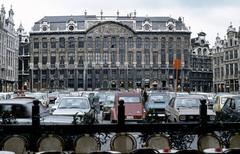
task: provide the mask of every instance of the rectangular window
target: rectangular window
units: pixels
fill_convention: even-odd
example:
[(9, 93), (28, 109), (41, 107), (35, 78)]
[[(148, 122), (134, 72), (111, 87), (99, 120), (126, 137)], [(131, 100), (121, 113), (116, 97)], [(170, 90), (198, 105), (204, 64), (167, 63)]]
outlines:
[(112, 51), (111, 56), (111, 62), (112, 64), (116, 64), (116, 55), (115, 51)]
[(145, 38), (144, 47), (146, 49), (150, 49), (150, 39), (149, 38)]
[(120, 58), (119, 56), (120, 62), (120, 64), (123, 65), (125, 61), (125, 50), (124, 49), (120, 49), (119, 52), (119, 54)]
[(133, 48), (133, 39), (134, 38), (130, 37), (128, 39), (128, 48)]
[(154, 38), (153, 41), (152, 48), (154, 48), (154, 49), (158, 47), (158, 38)]
[(137, 51), (136, 56), (136, 61), (137, 65), (141, 65), (142, 61), (142, 55), (141, 51)]
[(88, 54), (88, 63), (91, 64), (92, 64), (93, 59), (93, 55), (90, 51)]
[(87, 48), (93, 48), (93, 41), (92, 37), (88, 37), (87, 40)]
[(50, 46), (52, 47), (50, 48), (56, 48), (56, 39), (55, 38), (51, 38), (50, 42), (51, 42)]
[(84, 62), (84, 56), (82, 55), (80, 56), (79, 57), (79, 63), (78, 61), (79, 65), (83, 66)]
[(34, 49), (38, 49), (39, 47), (39, 42), (38, 38), (34, 38)]
[(75, 38), (73, 37), (69, 37), (68, 40), (68, 48), (75, 48)]
[(235, 63), (234, 66), (235, 72), (234, 70), (236, 76), (237, 74), (238, 76), (238, 63)]
[(101, 60), (101, 56), (100, 52), (96, 52), (95, 55), (95, 61), (98, 65), (99, 64)]
[(111, 48), (117, 48), (116, 41), (116, 37), (112, 37), (111, 42)]
[(61, 37), (60, 39), (59, 37), (59, 48), (65, 48), (65, 38)]
[(121, 49), (125, 49), (125, 38), (124, 37), (120, 37), (119, 40), (119, 48)]
[(174, 54), (173, 49), (169, 49), (169, 65), (172, 65), (173, 67), (173, 58)]
[(128, 64), (132, 65), (133, 59), (133, 54), (130, 50), (128, 53)]
[(164, 48), (166, 48), (166, 38), (164, 37), (162, 38), (161, 39), (161, 46), (162, 50)]
[(230, 64), (230, 75), (233, 75), (233, 64)]
[(153, 60), (153, 65), (157, 65), (158, 63), (158, 52), (153, 52), (153, 58), (152, 56)]
[(42, 48), (48, 48), (48, 45), (47, 38), (43, 38), (42, 41)]
[(165, 65), (166, 63), (166, 56), (165, 49), (162, 49), (161, 52), (161, 64)]
[(103, 48), (109, 48), (109, 42), (107, 37), (104, 37), (103, 40)]
[(99, 37), (96, 37), (95, 42), (95, 47), (96, 49), (100, 49), (101, 47), (101, 41)]
[(229, 74), (229, 64), (226, 64), (226, 76), (230, 75)]
[(230, 53), (230, 59), (233, 59), (233, 50), (231, 50)]
[(103, 63), (106, 64), (108, 63), (109, 57), (108, 59), (109, 55), (107, 52), (104, 52), (103, 55)]
[(47, 64), (47, 55), (44, 55), (42, 58), (42, 64), (45, 65)]
[(68, 63), (70, 64), (74, 64), (75, 58), (75, 57), (73, 52), (69, 52), (71, 53), (68, 53)]
[(149, 50), (145, 50), (144, 53), (144, 59), (145, 65), (150, 65), (150, 51)]
[(228, 53), (230, 52), (226, 51), (225, 54), (225, 60), (229, 60), (229, 54)]
[(84, 37), (79, 37), (78, 40), (78, 48), (84, 48)]
[(173, 48), (173, 38), (171, 36), (168, 41), (168, 48), (171, 49)]
[(176, 52), (176, 58), (181, 60), (181, 52), (182, 51), (178, 50)]
[(136, 42), (136, 48), (141, 48), (142, 46), (142, 38), (141, 37), (137, 37)]
[(35, 66), (38, 65), (39, 61), (39, 57), (34, 57), (34, 64)]
[(238, 51), (236, 50), (234, 50), (234, 59), (237, 59), (238, 57)]

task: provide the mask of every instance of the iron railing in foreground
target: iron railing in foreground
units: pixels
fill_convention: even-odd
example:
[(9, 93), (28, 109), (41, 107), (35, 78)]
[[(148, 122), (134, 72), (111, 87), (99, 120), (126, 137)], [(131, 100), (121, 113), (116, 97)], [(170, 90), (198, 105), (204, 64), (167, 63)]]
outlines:
[[(89, 125), (85, 124), (74, 124), (70, 125), (52, 124), (46, 124), (42, 125), (40, 124), (39, 107), (39, 101), (35, 100), (33, 103), (32, 112), (32, 125), (14, 124), (0, 124), (0, 130), (1, 148), (4, 149), (5, 143), (7, 139), (12, 136), (19, 137), (19, 136), (23, 137), (27, 144), (25, 151), (32, 151), (36, 152), (41, 149), (40, 145), (40, 141), (43, 141), (44, 137), (50, 137), (52, 143), (55, 142), (54, 136), (60, 137), (59, 143), (62, 148), (58, 149), (52, 149), (50, 150), (62, 151), (76, 151), (76, 141), (79, 137), (88, 135), (93, 136), (99, 144), (109, 142), (106, 140), (110, 139), (108, 135), (111, 134), (131, 133), (140, 134), (141, 140), (144, 144), (148, 140), (150, 136), (162, 135), (168, 138), (171, 144), (167, 148), (182, 150), (183, 149), (191, 149), (191, 144), (195, 137), (193, 136), (199, 136), (198, 139), (202, 138), (203, 136), (212, 137), (216, 137), (217, 141), (219, 141), (219, 147), (213, 147), (217, 145), (212, 144), (213, 148), (221, 148), (225, 147), (227, 148), (231, 147), (230, 142), (231, 136), (239, 132), (240, 127), (240, 123), (234, 122), (218, 122), (220, 121), (208, 122), (207, 119), (207, 112), (206, 101), (204, 100), (201, 101), (200, 110), (200, 121), (198, 122), (165, 123), (126, 123), (124, 120), (124, 103), (119, 102), (118, 117), (118, 123), (114, 124), (98, 124), (98, 123)], [(199, 150), (203, 150), (204, 148), (198, 146)], [(58, 145), (54, 145), (54, 146), (58, 147)], [(97, 150), (102, 150), (98, 148)], [(19, 138), (15, 139), (18, 140)]]

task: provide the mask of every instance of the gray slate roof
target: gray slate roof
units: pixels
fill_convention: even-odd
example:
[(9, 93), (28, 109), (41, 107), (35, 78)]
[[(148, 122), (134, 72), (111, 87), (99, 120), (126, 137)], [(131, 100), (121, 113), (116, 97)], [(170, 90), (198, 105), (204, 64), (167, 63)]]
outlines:
[(86, 29), (86, 23), (92, 21), (97, 22), (95, 21), (100, 22), (112, 20), (117, 22), (119, 21), (123, 24), (127, 25), (131, 28), (135, 27), (135, 26), (131, 25), (131, 21), (134, 25), (134, 20), (136, 23), (136, 28), (132, 30), (137, 31), (141, 31), (142, 29), (142, 25), (147, 19), (152, 25), (152, 30), (154, 31), (165, 30), (167, 29), (166, 25), (169, 20), (175, 21), (174, 22), (176, 26), (176, 30), (181, 30), (188, 31), (188, 29), (185, 25), (181, 20), (177, 20), (170, 17), (136, 17), (118, 16), (120, 17), (112, 16), (102, 16), (103, 20), (99, 19), (101, 18), (100, 16), (92, 15), (86, 15), (88, 16), (82, 15), (78, 16), (74, 16), (70, 15), (72, 16), (46, 16), (36, 22), (35, 23), (32, 29), (33, 33), (35, 31), (40, 31), (40, 26), (44, 20), (45, 21), (50, 25), (50, 31), (57, 31), (55, 30), (65, 31), (67, 28), (67, 24), (69, 20), (73, 20), (77, 25), (77, 30), (85, 31)]

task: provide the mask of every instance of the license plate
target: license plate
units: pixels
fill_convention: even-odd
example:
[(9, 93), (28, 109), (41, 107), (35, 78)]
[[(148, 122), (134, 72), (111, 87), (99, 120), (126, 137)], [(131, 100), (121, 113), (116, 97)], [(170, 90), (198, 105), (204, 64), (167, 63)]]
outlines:
[(134, 119), (134, 117), (132, 116), (128, 116), (125, 118), (130, 119)]

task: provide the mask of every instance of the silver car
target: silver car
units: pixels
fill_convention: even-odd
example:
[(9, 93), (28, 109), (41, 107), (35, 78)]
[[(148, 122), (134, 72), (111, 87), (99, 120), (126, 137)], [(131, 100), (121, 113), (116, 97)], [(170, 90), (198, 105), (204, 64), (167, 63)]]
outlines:
[[(170, 101), (168, 105), (166, 107), (166, 113), (168, 117), (168, 120), (174, 122), (193, 121), (199, 121), (200, 117), (199, 110), (200, 104), (200, 100), (204, 98), (203, 97), (199, 95), (200, 96), (194, 95), (190, 95), (188, 96), (181, 96), (173, 97)], [(215, 114), (212, 110), (208, 109), (207, 108), (208, 120), (215, 120)]]

